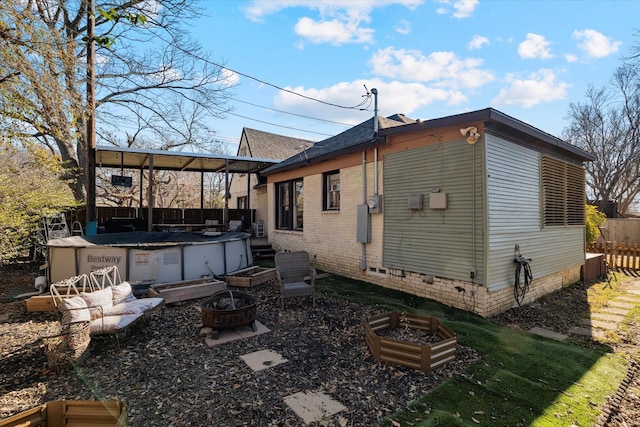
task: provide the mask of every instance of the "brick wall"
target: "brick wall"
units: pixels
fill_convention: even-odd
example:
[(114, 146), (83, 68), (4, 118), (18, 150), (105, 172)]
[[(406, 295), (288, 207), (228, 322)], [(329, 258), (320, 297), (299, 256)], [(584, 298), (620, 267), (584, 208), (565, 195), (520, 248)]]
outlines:
[[(304, 232), (280, 230), (274, 230), (274, 214), (272, 208), (268, 210), (269, 239), (275, 250), (304, 250), (309, 253), (314, 266), (321, 270), (432, 299), (448, 305), (473, 312), (486, 317), (497, 314), (517, 305), (512, 286), (488, 293), (487, 288), (470, 282), (429, 276), (385, 268), (382, 264), (382, 244), (383, 214), (371, 214), (371, 242), (365, 245), (366, 267), (363, 271), (360, 264), (363, 258), (362, 245), (356, 240), (357, 220), (357, 206), (363, 203), (362, 166), (340, 169), (341, 191), (341, 208), (339, 212), (322, 210), (322, 173), (304, 177)], [(580, 280), (580, 265), (546, 277), (535, 278), (525, 298), (525, 304), (562, 287)], [(366, 169), (367, 181), (366, 195), (374, 194), (374, 182), (373, 163), (369, 162)], [(274, 184), (268, 186), (268, 200), (275, 200)], [(379, 176), (379, 192), (382, 193), (382, 176)]]

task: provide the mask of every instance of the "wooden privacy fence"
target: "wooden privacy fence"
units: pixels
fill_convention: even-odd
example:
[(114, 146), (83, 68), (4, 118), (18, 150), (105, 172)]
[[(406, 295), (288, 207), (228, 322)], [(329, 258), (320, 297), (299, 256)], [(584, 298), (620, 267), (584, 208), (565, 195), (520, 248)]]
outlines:
[(606, 242), (614, 242), (630, 244), (636, 242), (640, 242), (640, 219), (622, 218), (613, 219), (608, 217), (600, 227), (602, 235), (598, 237), (596, 242), (604, 244)]
[(607, 242), (605, 243), (597, 242), (588, 247), (588, 252), (597, 253), (603, 253), (605, 256), (605, 260), (610, 268), (626, 268), (635, 270), (640, 269), (640, 249), (637, 243), (632, 244), (613, 242)]

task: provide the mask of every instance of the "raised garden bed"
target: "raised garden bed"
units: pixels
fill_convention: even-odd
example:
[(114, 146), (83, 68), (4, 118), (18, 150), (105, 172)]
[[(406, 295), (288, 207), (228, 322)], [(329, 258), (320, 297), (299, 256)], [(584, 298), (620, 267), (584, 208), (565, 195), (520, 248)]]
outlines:
[(226, 275), (225, 280), (228, 286), (248, 288), (276, 279), (277, 276), (275, 268), (267, 268), (255, 266), (253, 267), (249, 267)]
[(147, 292), (150, 297), (159, 297), (164, 298), (166, 304), (178, 302), (193, 299), (208, 297), (222, 290), (226, 290), (226, 284), (222, 281), (210, 278), (204, 278), (191, 280), (159, 284), (149, 286)]
[[(397, 364), (426, 372), (437, 369), (448, 362), (455, 359), (457, 342), (457, 336), (451, 329), (434, 317), (408, 313), (389, 312), (367, 318), (364, 323), (365, 335), (365, 340), (375, 360)], [(425, 343), (382, 337), (383, 331), (399, 328), (419, 330), (430, 332), (434, 338), (431, 343)], [(411, 334), (406, 334), (408, 338)]]
[(0, 427), (27, 426), (52, 427), (77, 425), (111, 427), (123, 427), (128, 425), (126, 406), (122, 401), (97, 401), (75, 400), (58, 400), (46, 403), (0, 421)]

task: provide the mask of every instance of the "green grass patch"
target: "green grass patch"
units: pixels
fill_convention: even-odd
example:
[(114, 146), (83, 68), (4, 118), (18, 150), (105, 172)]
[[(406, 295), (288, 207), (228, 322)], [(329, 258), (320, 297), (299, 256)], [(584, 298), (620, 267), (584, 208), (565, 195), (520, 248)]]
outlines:
[(317, 281), (318, 289), (331, 295), (378, 307), (382, 310), (408, 311), (437, 317), (457, 333), (459, 344), (476, 349), (483, 354), (483, 363), (468, 366), (466, 375), (452, 378), (413, 402), (406, 410), (393, 414), (382, 426), (466, 426), (489, 425), (516, 426), (590, 426), (595, 424), (608, 396), (613, 393), (626, 375), (627, 361), (621, 355), (613, 354), (607, 346), (584, 347), (548, 339), (521, 330), (501, 326), (476, 315), (409, 294), (384, 288), (364, 282), (333, 276)]

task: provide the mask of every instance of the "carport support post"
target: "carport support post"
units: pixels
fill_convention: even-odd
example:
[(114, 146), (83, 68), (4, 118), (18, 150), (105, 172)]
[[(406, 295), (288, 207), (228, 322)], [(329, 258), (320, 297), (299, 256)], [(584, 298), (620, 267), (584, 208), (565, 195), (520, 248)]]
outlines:
[(203, 225), (205, 223), (204, 212), (204, 171), (201, 171), (200, 190), (200, 221)]
[(153, 174), (154, 176), (153, 169), (153, 154), (149, 154), (149, 172), (148, 207), (148, 231), (153, 231), (153, 208), (154, 204), (153, 183), (154, 179)]
[(229, 211), (228, 213), (229, 204), (228, 200), (230, 195), (229, 194), (229, 161), (227, 158), (225, 161), (225, 175), (224, 194), (224, 198), (225, 204), (223, 212), (223, 224), (228, 226), (229, 218)]

